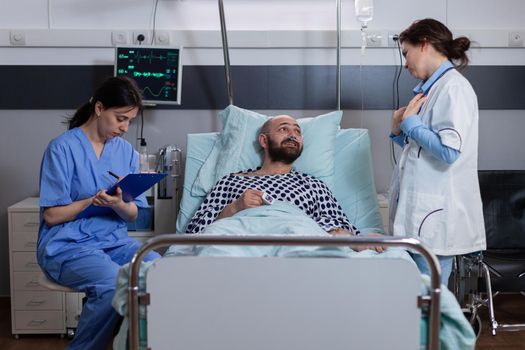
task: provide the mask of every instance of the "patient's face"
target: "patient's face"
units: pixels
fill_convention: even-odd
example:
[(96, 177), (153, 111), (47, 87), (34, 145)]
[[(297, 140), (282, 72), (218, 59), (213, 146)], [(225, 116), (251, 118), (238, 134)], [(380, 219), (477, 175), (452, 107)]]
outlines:
[(278, 118), (272, 123), (270, 132), (266, 134), (268, 141), (268, 153), (272, 161), (290, 164), (294, 162), (301, 154), (303, 149), (302, 135), (300, 127), (294, 119), (290, 117), (286, 118)]

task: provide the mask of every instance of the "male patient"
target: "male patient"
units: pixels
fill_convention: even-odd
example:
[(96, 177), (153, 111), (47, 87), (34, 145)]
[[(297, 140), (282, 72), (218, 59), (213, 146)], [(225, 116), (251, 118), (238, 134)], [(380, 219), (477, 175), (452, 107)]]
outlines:
[(236, 213), (245, 209), (257, 207), (266, 204), (270, 204), (273, 199), (289, 202), (297, 206), (327, 232), (331, 234), (349, 234), (354, 235), (359, 233), (356, 227), (351, 224), (327, 186), (317, 178), (295, 171), (292, 167), (292, 163), (300, 156), (303, 148), (303, 139), (300, 126), (293, 117), (286, 115), (271, 117), (262, 127), (258, 136), (258, 141), (264, 153), (262, 166), (254, 170), (248, 170), (223, 177), (210, 192), (193, 217), (188, 226), (187, 233), (197, 233), (216, 220), (232, 216)]

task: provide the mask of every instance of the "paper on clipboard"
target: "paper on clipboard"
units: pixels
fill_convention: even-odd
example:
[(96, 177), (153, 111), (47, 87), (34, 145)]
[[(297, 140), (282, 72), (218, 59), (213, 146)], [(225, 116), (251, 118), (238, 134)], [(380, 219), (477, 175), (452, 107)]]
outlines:
[[(141, 173), (137, 174), (129, 174), (122, 179), (106, 191), (109, 195), (113, 195), (115, 192), (117, 187), (120, 187), (122, 191), (122, 197), (125, 202), (129, 202), (140, 195), (167, 176), (167, 173)], [(107, 215), (113, 213), (112, 208), (91, 205), (77, 215), (76, 219), (103, 215)]]

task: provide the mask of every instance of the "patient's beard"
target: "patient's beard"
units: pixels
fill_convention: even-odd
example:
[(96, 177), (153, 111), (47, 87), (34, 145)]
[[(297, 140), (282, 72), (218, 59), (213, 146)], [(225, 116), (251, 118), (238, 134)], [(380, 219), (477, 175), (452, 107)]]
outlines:
[(280, 145), (276, 142), (269, 136), (268, 148), (268, 152), (270, 157), (272, 161), (277, 162), (281, 162), (287, 164), (292, 164), (301, 154), (304, 147), (300, 143), (298, 148), (294, 148), (286, 147), (281, 144), (287, 142), (287, 140), (283, 141)]

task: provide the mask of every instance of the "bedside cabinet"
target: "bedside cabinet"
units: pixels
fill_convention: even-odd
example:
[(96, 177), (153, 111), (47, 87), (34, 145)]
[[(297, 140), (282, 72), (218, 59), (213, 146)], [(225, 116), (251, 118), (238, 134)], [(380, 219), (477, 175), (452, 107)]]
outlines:
[[(17, 339), (19, 334), (32, 334), (43, 333), (70, 334), (70, 330), (75, 328), (82, 308), (82, 301), (83, 293), (68, 293), (51, 291), (38, 284), (39, 276), (43, 274), (37, 262), (36, 251), (39, 223), (39, 197), (29, 197), (9, 207), (8, 208), (9, 246), (11, 298), (11, 313), (12, 333)], [(153, 232), (136, 231), (128, 234), (142, 240), (148, 239), (153, 236)]]
[(11, 307), (12, 333), (18, 338), (18, 334), (37, 333), (66, 333), (65, 306), (65, 298), (63, 293), (49, 291), (38, 284), (39, 277), (42, 273), (36, 259), (36, 250), (39, 222), (39, 215), (38, 198), (28, 198), (8, 208), (9, 244), (11, 299)]

